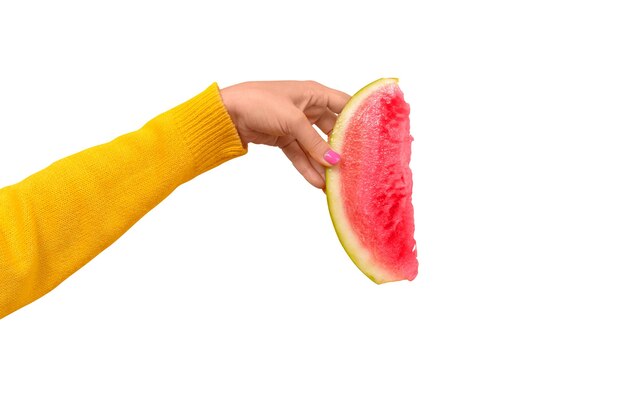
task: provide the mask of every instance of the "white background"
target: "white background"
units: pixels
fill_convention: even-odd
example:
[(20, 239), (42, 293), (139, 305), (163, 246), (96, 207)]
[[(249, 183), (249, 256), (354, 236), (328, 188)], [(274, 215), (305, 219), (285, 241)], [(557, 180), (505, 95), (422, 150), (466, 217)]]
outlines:
[(3, 2), (0, 6), (0, 186), (13, 184), (62, 157), (124, 134), (218, 81), (221, 86), (256, 79), (313, 79), (351, 94), (377, 77), (397, 76), (412, 108), (414, 199), (420, 274), (415, 281), (376, 286), (358, 271), (341, 248), (328, 215), (324, 194), (306, 183), (279, 150), (251, 145), (249, 154), (221, 166), (180, 187), (109, 248), (48, 295), (0, 321), (0, 415), (5, 416), (136, 416), (140, 415), (291, 416), (622, 416), (626, 414), (626, 265), (626, 205), (624, 201), (626, 120), (626, 15), (619, 1), (481, 1), (393, 2), (236, 2), (224, 1), (199, 3), (113, 2)]

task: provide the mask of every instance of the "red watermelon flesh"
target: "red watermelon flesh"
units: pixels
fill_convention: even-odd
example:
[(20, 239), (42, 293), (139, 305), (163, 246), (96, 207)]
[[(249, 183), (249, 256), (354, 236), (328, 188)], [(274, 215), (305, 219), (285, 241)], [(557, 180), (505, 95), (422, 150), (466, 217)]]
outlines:
[(396, 79), (381, 79), (369, 85), (354, 95), (339, 117), (330, 139), (331, 146), (342, 155), (339, 165), (327, 169), (327, 181), (326, 190), (331, 217), (340, 240), (350, 257), (361, 270), (376, 283), (414, 279), (418, 270), (416, 247), (414, 236), (414, 214), (412, 202), (412, 174), (409, 166), (412, 139), (409, 128), (409, 105), (405, 101)]

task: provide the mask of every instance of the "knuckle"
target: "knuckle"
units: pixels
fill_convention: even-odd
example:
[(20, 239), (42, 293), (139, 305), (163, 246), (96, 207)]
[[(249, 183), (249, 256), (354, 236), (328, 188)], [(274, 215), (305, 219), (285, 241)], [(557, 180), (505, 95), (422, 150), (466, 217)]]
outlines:
[(305, 130), (305, 129), (309, 123), (307, 118), (305, 114), (299, 111), (293, 115), (293, 124), (295, 129), (301, 131)]
[(286, 132), (290, 135), (295, 135), (295, 132), (298, 131), (300, 125), (302, 121), (303, 114), (297, 111), (290, 112), (285, 118), (286, 124)]
[(312, 146), (311, 150), (313, 154), (319, 155), (321, 157), (326, 152), (328, 147), (327, 143), (322, 140), (317, 140)]
[(322, 85), (316, 81), (312, 80), (308, 80), (304, 82), (309, 88), (318, 88)]
[(315, 97), (319, 95), (322, 90), (322, 85), (318, 82), (311, 80), (306, 80), (308, 81), (304, 81), (305, 92), (308, 97)]

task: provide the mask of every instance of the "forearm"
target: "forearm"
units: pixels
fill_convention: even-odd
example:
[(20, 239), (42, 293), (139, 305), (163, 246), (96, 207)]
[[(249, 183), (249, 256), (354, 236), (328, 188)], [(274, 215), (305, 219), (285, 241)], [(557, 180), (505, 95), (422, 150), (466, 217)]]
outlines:
[(116, 240), (136, 222), (181, 184), (233, 157), (245, 154), (236, 130), (221, 102), (217, 86), (213, 85), (204, 92), (185, 103), (153, 119), (139, 130), (122, 136), (112, 141), (86, 150), (58, 161), (17, 184), (0, 189), (0, 318), (27, 304), (51, 290)]

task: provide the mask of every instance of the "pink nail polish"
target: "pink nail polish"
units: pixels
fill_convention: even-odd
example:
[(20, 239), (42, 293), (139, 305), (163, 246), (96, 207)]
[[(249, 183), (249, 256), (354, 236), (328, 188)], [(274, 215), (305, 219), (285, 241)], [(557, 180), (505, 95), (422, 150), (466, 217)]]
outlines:
[(327, 151), (324, 155), (324, 159), (329, 163), (333, 165), (335, 165), (339, 162), (340, 158), (340, 155), (331, 149)]

